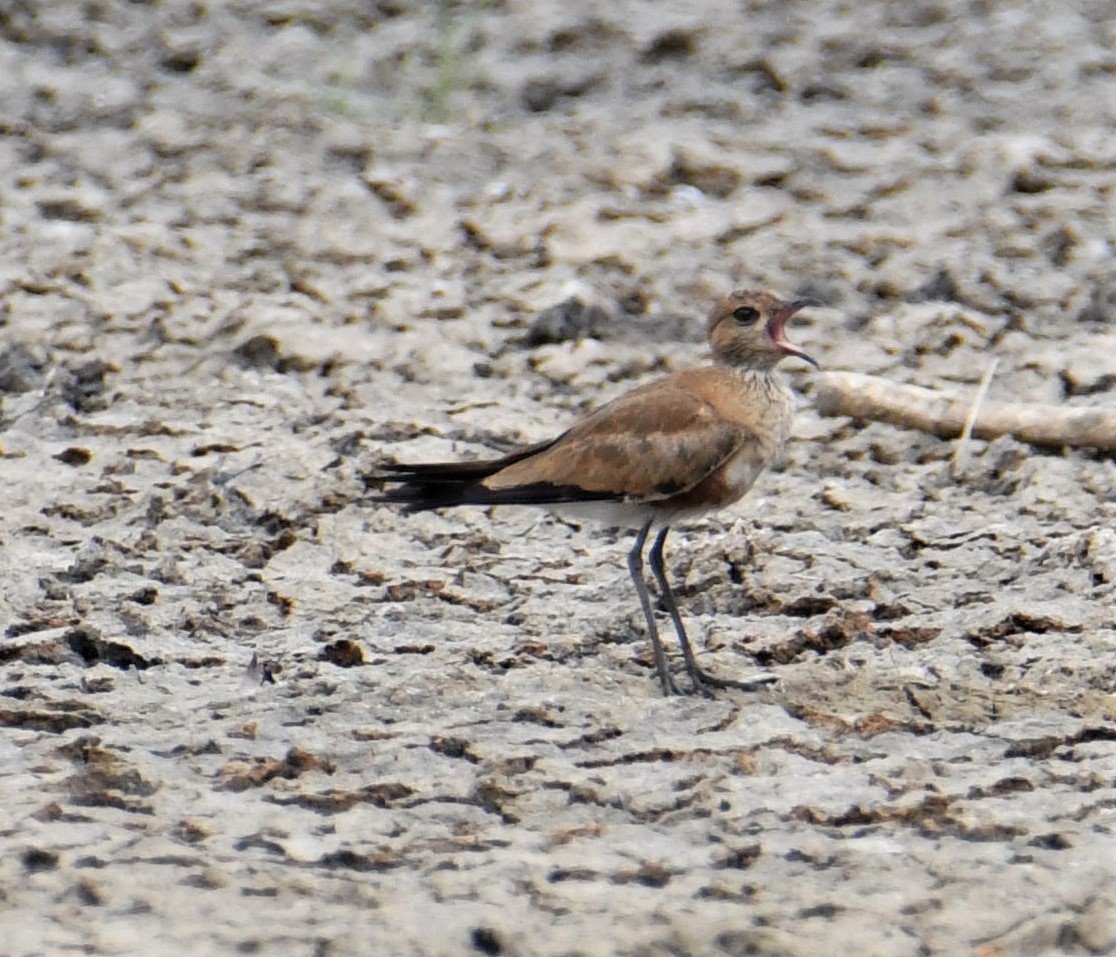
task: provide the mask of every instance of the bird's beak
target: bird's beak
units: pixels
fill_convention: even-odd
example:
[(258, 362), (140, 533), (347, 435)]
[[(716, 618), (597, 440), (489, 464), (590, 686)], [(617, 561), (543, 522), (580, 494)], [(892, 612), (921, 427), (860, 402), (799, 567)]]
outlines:
[(786, 304), (778, 309), (773, 313), (768, 326), (769, 335), (777, 348), (785, 354), (795, 356), (820, 369), (819, 363), (804, 351), (785, 338), (785, 327), (790, 318), (802, 309), (811, 306), (815, 307), (821, 305), (817, 300), (808, 299), (801, 299)]

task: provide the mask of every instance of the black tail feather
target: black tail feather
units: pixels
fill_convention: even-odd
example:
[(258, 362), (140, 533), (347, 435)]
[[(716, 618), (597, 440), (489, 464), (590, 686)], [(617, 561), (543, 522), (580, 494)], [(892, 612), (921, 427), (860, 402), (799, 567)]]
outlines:
[(379, 472), (368, 477), (367, 481), (372, 485), (387, 482), (458, 483), (479, 481), (510, 465), (547, 449), (557, 442), (556, 438), (518, 449), (500, 458), (468, 462), (404, 463), (388, 463), (379, 466)]
[(487, 488), (478, 482), (468, 481), (455, 483), (445, 479), (404, 480), (397, 487), (388, 489), (370, 500), (377, 503), (399, 504), (407, 514), (428, 510), (464, 505), (549, 505), (593, 501), (617, 501), (623, 497), (614, 493), (594, 492), (574, 486), (558, 486), (548, 483), (541, 483), (498, 489)]

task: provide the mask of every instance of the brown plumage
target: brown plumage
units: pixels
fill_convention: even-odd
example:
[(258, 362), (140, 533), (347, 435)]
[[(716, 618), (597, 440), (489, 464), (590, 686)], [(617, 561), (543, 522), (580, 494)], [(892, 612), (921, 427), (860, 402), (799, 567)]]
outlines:
[(660, 528), (648, 557), (677, 633), (691, 680), (698, 691), (708, 686), (742, 686), (736, 682), (712, 677), (698, 669), (664, 570), (662, 548), (671, 523), (730, 505), (745, 494), (763, 469), (780, 454), (789, 436), (793, 398), (774, 368), (788, 354), (818, 364), (784, 337), (785, 324), (808, 301), (783, 302), (768, 292), (738, 291), (723, 299), (711, 313), (707, 327), (713, 363), (686, 370), (628, 392), (579, 421), (560, 436), (485, 462), (385, 465), (375, 480), (396, 485), (374, 500), (402, 504), (407, 512), (461, 505), (530, 504), (639, 529), (628, 566), (639, 594), (664, 692), (677, 692), (658, 634), (643, 576), (643, 551), (652, 525)]

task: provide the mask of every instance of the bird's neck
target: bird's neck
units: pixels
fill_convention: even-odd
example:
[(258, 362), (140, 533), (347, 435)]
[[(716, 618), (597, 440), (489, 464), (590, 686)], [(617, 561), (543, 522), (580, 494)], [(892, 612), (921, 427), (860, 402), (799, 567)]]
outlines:
[(754, 394), (757, 399), (781, 397), (789, 393), (789, 389), (782, 377), (776, 373), (774, 366), (764, 368), (738, 367), (730, 367), (731, 374), (743, 392)]
[(733, 370), (733, 377), (738, 384), (737, 395), (742, 408), (746, 408), (755, 423), (754, 430), (770, 461), (778, 459), (789, 437), (792, 420), (794, 401), (792, 392), (783, 377), (776, 372), (775, 365), (764, 368), (737, 368)]
[(727, 369), (742, 379), (753, 378), (775, 378), (775, 369), (780, 357), (775, 357), (769, 361), (766, 357), (756, 357), (750, 356), (745, 360), (734, 358), (727, 359), (720, 356), (714, 355), (714, 364), (719, 367)]

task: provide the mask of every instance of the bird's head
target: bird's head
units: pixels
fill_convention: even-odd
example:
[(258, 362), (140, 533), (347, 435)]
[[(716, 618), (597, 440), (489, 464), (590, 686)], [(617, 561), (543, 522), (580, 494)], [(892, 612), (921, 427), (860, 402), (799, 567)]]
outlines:
[(769, 370), (786, 356), (796, 356), (818, 368), (818, 363), (804, 351), (787, 340), (785, 336), (785, 327), (790, 318), (803, 308), (819, 304), (807, 299), (786, 302), (765, 291), (735, 291), (716, 305), (709, 318), (708, 335), (715, 359), (730, 365), (747, 369)]

